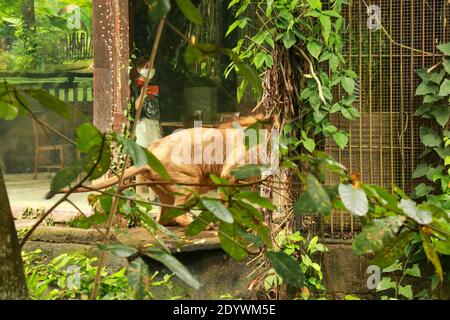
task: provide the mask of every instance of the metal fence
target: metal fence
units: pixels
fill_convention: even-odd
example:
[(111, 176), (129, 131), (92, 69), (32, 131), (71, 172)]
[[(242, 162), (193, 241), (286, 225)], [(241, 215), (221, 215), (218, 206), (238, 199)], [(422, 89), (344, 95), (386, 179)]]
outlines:
[(61, 48), (64, 52), (66, 60), (80, 60), (89, 59), (93, 58), (93, 41), (92, 34), (84, 31), (78, 31), (66, 35), (61, 44)]
[[(432, 66), (441, 59), (435, 45), (448, 41), (450, 32), (447, 20), (450, 16), (450, 4), (441, 0), (421, 0), (371, 1), (358, 0), (350, 2), (344, 13), (347, 23), (345, 49), (350, 68), (358, 73), (359, 98), (354, 104), (362, 117), (352, 121), (333, 114), (332, 122), (339, 128), (349, 132), (349, 145), (342, 151), (329, 139), (326, 143), (326, 151), (343, 164), (353, 173), (360, 173), (362, 181), (381, 185), (389, 189), (397, 186), (410, 193), (414, 187), (413, 172), (422, 149), (418, 133), (421, 120), (413, 115), (422, 100), (414, 94), (420, 79), (414, 70)], [(352, 237), (359, 229), (358, 221), (343, 211), (334, 211), (328, 222), (324, 222), (323, 232), (325, 237), (343, 239)], [(332, 183), (338, 181), (330, 175), (327, 182)]]

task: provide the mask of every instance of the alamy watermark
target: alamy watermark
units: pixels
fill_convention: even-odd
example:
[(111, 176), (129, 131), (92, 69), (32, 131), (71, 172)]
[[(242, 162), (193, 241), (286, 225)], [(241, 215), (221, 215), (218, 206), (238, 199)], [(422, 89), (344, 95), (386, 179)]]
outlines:
[(69, 14), (70, 14), (67, 19), (67, 28), (70, 30), (77, 30), (81, 29), (81, 11), (80, 7), (74, 4), (69, 5), (65, 7), (65, 12)]
[(371, 30), (377, 30), (381, 29), (381, 8), (377, 5), (370, 5), (368, 6), (367, 7), (367, 13), (369, 17), (367, 20), (367, 28)]
[(66, 280), (66, 284), (68, 289), (72, 290), (76, 290), (81, 288), (81, 276), (80, 267), (75, 265), (70, 265), (66, 270), (66, 276), (67, 274)]
[(368, 289), (371, 290), (379, 288), (379, 286), (381, 279), (381, 270), (379, 266), (375, 265), (369, 265), (367, 268), (366, 273), (370, 275), (367, 279), (366, 284)]

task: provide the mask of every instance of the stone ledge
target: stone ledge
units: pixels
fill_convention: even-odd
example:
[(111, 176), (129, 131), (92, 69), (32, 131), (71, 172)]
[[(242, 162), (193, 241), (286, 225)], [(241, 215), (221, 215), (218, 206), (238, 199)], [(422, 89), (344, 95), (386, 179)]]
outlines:
[[(95, 229), (84, 229), (59, 226), (39, 226), (31, 236), (29, 241), (36, 241), (50, 243), (64, 243), (77, 244), (94, 245), (101, 242), (103, 239), (102, 235)], [(203, 231), (198, 235), (193, 237), (189, 237), (184, 234), (184, 229), (177, 227), (168, 227), (169, 230), (179, 237), (179, 241), (176, 241), (164, 234), (160, 233), (157, 234), (166, 244), (169, 249), (174, 253), (179, 252), (188, 252), (206, 250), (221, 249), (220, 242), (217, 231), (213, 230), (209, 231)], [(157, 243), (145, 228), (141, 227), (127, 229), (118, 229), (113, 232), (112, 239), (116, 239), (125, 244), (142, 247)], [(16, 220), (16, 228), (20, 230), (31, 226), (38, 220)]]
[(36, 241), (56, 243), (64, 243), (87, 244), (96, 244), (102, 240), (102, 236), (94, 229), (82, 229), (66, 227), (52, 226), (40, 226), (33, 233), (30, 238), (31, 241)]
[[(163, 240), (164, 240), (167, 246), (173, 253), (178, 252), (187, 252), (218, 249), (221, 248), (217, 230), (202, 231), (199, 235), (191, 237), (185, 235), (184, 228), (176, 227), (169, 227), (168, 229), (180, 238), (178, 243), (168, 236), (159, 232), (158, 235)], [(141, 247), (148, 245), (155, 244), (156, 242), (145, 228), (140, 227), (116, 231), (116, 236), (119, 241), (126, 244)]]

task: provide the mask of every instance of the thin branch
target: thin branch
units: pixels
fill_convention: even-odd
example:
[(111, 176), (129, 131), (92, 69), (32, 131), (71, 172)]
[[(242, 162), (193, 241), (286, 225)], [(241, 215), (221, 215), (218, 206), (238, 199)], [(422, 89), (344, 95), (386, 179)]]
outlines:
[(57, 130), (52, 127), (46, 123), (37, 118), (35, 114), (23, 103), (17, 93), (17, 90), (14, 88), (13, 92), (16, 99), (19, 103), (26, 111), (28, 116), (30, 117), (39, 124), (50, 131), (54, 133), (66, 141), (74, 145), (76, 145), (75, 141), (74, 141)]
[[(88, 218), (88, 216), (73, 202), (69, 199), (67, 197), (66, 202), (67, 202), (73, 206), (76, 210), (86, 218)], [(108, 241), (109, 241), (103, 231), (96, 225), (92, 225), (93, 228), (97, 231)]]
[(268, 177), (264, 177), (266, 178), (256, 180), (256, 181), (251, 182), (247, 182), (227, 184), (219, 184), (197, 183), (176, 183), (168, 181), (151, 181), (139, 183), (132, 183), (124, 185), (121, 187), (124, 189), (131, 187), (141, 186), (164, 185), (173, 185), (188, 186), (211, 187), (242, 187), (251, 186), (263, 183), (264, 182), (268, 179)]
[(86, 176), (78, 183), (74, 186), (69, 189), (67, 193), (65, 193), (63, 197), (56, 202), (51, 208), (44, 213), (25, 235), (21, 242), (20, 246), (21, 250), (28, 239), (29, 239), (32, 234), (37, 228), (46, 218), (49, 214), (63, 202), (67, 200), (71, 193), (73, 193), (76, 189), (81, 187), (82, 185), (94, 171), (100, 161), (103, 154), (104, 145), (105, 143), (105, 139), (103, 139), (102, 142), (98, 158)]
[(316, 82), (318, 86), (319, 96), (323, 103), (326, 104), (326, 100), (323, 94), (323, 90), (322, 85), (314, 70), (314, 67), (312, 62), (307, 55), (300, 47), (296, 46), (296, 47), (304, 58), (308, 62), (310, 70), (312, 76)]
[(188, 37), (184, 34), (176, 27), (169, 21), (166, 18), (166, 23), (168, 27), (169, 27), (183, 39), (184, 41), (189, 42), (189, 41)]
[(90, 190), (88, 191), (98, 192), (104, 195), (107, 195), (120, 198), (120, 199), (133, 201), (139, 203), (145, 204), (149, 204), (155, 206), (171, 208), (178, 209), (185, 209), (185, 207), (182, 207), (173, 205), (165, 204), (158, 202), (154, 202), (136, 199), (129, 197), (128, 197), (121, 195), (117, 195), (116, 193), (112, 193), (98, 189), (89, 187), (87, 186), (82, 186), (82, 188), (85, 188)]
[[(382, 24), (378, 16), (374, 14), (374, 17), (380, 28), (386, 36), (390, 42), (391, 41), (394, 45), (396, 45), (404, 49), (419, 53), (422, 55), (429, 56), (442, 56), (442, 54), (436, 54), (429, 52), (417, 49), (403, 44), (398, 42), (395, 40), (393, 38), (385, 28)], [(370, 8), (369, 7), (365, 1), (363, 1), (366, 8)], [(369, 12), (367, 10), (367, 14), (370, 18)]]

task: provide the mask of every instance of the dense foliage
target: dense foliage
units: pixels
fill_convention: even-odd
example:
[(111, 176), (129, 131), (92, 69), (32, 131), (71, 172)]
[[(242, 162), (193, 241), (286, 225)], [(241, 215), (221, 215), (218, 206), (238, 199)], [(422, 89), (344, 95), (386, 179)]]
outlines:
[[(90, 258), (81, 253), (66, 253), (58, 256), (50, 260), (40, 250), (22, 253), (24, 264), (25, 273), (29, 290), (30, 298), (36, 300), (79, 299), (88, 299), (91, 292), (97, 268), (96, 264), (97, 258)], [(135, 298), (132, 288), (128, 283), (133, 280), (126, 276), (126, 268), (122, 268), (114, 272), (105, 267), (102, 271), (104, 279), (101, 285), (98, 299), (107, 300), (117, 299), (124, 300)], [(158, 287), (169, 290), (172, 288), (171, 275), (166, 275), (160, 280), (156, 280), (158, 273), (157, 271), (148, 278), (148, 288), (144, 292), (142, 298), (146, 299), (150, 299), (154, 298), (151, 289)]]
[[(92, 1), (87, 0), (59, 1), (47, 0), (43, 1), (3, 1), (0, 5), (0, 36), (4, 39), (6, 48), (0, 47), (0, 69), (5, 69), (9, 71), (44, 71), (51, 70), (51, 65), (58, 65), (68, 61), (65, 50), (67, 37), (73, 33), (84, 33), (87, 42), (87, 34), (91, 32), (92, 26)], [(79, 15), (73, 8), (79, 8)]]

